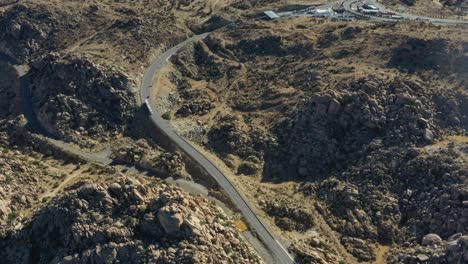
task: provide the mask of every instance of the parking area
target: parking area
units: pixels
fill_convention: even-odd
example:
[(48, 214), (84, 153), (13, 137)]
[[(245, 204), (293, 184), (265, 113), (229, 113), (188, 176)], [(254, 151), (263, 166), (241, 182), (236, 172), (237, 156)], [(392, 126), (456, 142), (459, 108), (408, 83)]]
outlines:
[(357, 20), (367, 20), (377, 22), (392, 22), (407, 21), (428, 22), (441, 25), (468, 24), (468, 21), (459, 19), (439, 19), (400, 13), (388, 9), (374, 0), (343, 0), (339, 1), (329, 2), (319, 5), (312, 5), (290, 6), (281, 10), (268, 10), (263, 13), (262, 19), (273, 20), (298, 17), (315, 17), (334, 20), (350, 21)]

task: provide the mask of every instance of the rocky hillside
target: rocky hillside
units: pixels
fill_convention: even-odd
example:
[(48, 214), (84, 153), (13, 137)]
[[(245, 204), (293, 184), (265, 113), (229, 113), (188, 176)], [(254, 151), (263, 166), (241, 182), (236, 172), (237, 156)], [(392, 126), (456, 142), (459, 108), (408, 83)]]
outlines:
[[(152, 143), (150, 139), (136, 141), (130, 138), (116, 142), (125, 131), (136, 110), (138, 83), (143, 68), (153, 57), (192, 34), (191, 28), (203, 27), (215, 11), (230, 7), (231, 1), (154, 1), (146, 2), (124, 1), (39, 1), (12, 3), (0, 8), (0, 53), (5, 53), (25, 64), (29, 71), (22, 80), (25, 85), (20, 88), (20, 81), (13, 67), (0, 62), (0, 218), (0, 258), (9, 263), (145, 263), (261, 263), (260, 258), (221, 209), (205, 198), (192, 196), (177, 188), (164, 185), (156, 177), (188, 177), (181, 155), (169, 152)], [(62, 141), (76, 143), (68, 148), (89, 147), (113, 141), (111, 157), (117, 165), (107, 166), (90, 162), (60, 148), (66, 145)], [(40, 126), (59, 140), (57, 146), (37, 133), (35, 118)], [(156, 175), (151, 178), (143, 176), (131, 166)], [(220, 22), (214, 19), (208, 24), (215, 29)], [(23, 92), (29, 93), (29, 97), (22, 97)], [(223, 17), (223, 21), (228, 21), (228, 15)]]
[(411, 38), (403, 42), (402, 42), (398, 48), (393, 51), (393, 55), (389, 63), (391, 66), (399, 68), (401, 70), (405, 70), (411, 73), (432, 70), (446, 74), (455, 74), (464, 76), (464, 81), (468, 82), (468, 56), (466, 55), (467, 43), (463, 42), (454, 43), (447, 39), (434, 39), (426, 40), (418, 38)]
[[(466, 232), (467, 221), (464, 216), (466, 209), (463, 201), (467, 200), (466, 191), (468, 173), (466, 143), (453, 143), (450, 147), (432, 148), (431, 142), (442, 138), (449, 131), (465, 131), (464, 122), (460, 123), (458, 118), (463, 114), (457, 106), (467, 104), (449, 96), (445, 99), (454, 100), (456, 107), (445, 109), (450, 112), (438, 117), (423, 117), (409, 101), (402, 103), (402, 97), (394, 97), (381, 91), (377, 87), (385, 88), (385, 84), (375, 85), (375, 80), (366, 79), (364, 83), (369, 89), (358, 85), (359, 95), (354, 99), (349, 98), (340, 102), (335, 98), (317, 97), (311, 105), (305, 105), (305, 114), (295, 114), (293, 120), (285, 121), (289, 124), (279, 130), (278, 150), (290, 149), (290, 152), (275, 151), (273, 161), (267, 159), (264, 172), (279, 175), (292, 175), (296, 179), (304, 180), (300, 190), (320, 201), (317, 206), (331, 227), (344, 235), (342, 241), (357, 258), (364, 260), (372, 260), (372, 254), (360, 252), (361, 246), (344, 237), (349, 237), (386, 243), (404, 243), (409, 237), (419, 241), (427, 234), (435, 233), (446, 239), (455, 234)], [(439, 109), (431, 109), (424, 103), (424, 97), (419, 95), (420, 110), (426, 113), (445, 113)], [(393, 105), (386, 106), (365, 91), (375, 91)], [(284, 170), (277, 164), (286, 156), (290, 158)], [(406, 87), (401, 82), (396, 85), (398, 90)], [(455, 124), (444, 116), (454, 116)], [(432, 96), (439, 97), (444, 102), (440, 91)], [(301, 132), (295, 131), (299, 127)], [(328, 123), (331, 117), (332, 124)]]
[[(352, 26), (338, 22), (323, 22), (312, 19), (298, 19), (293, 21), (281, 21), (273, 24), (245, 22), (234, 28), (213, 34), (202, 43), (189, 47), (173, 59), (176, 70), (167, 76), (177, 90), (181, 102), (173, 106), (174, 122), (192, 122), (194, 140), (218, 155), (256, 199), (259, 205), (277, 226), (294, 240), (293, 249), (304, 262), (332, 263), (337, 260), (326, 257), (334, 254), (348, 263), (382, 261), (386, 258), (392, 263), (411, 263), (426, 258), (434, 263), (450, 263), (464, 260), (464, 239), (452, 238), (466, 235), (467, 167), (467, 134), (468, 115), (466, 55), (468, 44), (464, 28), (431, 26), (426, 24), (398, 25), (356, 24)], [(440, 238), (439, 247), (423, 241), (426, 236)], [(317, 232), (329, 240), (321, 240), (305, 231)], [(388, 246), (393, 250), (387, 255), (382, 250)], [(211, 103), (209, 108), (201, 107), (205, 101)], [(300, 209), (293, 205), (293, 200), (301, 203)], [(277, 188), (262, 182), (273, 181)], [(208, 128), (199, 129), (202, 124)]]
[(422, 238), (420, 245), (418, 242), (408, 243), (401, 249), (393, 250), (389, 253), (388, 263), (392, 264), (395, 263), (463, 263), (467, 261), (466, 255), (468, 251), (468, 236), (457, 233), (450, 237), (446, 240), (442, 240), (437, 234), (429, 234)]
[(61, 182), (67, 182), (70, 178), (81, 172), (79, 164), (80, 160), (50, 145), (45, 140), (30, 132), (26, 119), (22, 114), (14, 118), (0, 120), (0, 181), (1, 185), (0, 192), (0, 233), (3, 238), (7, 232), (21, 227), (22, 221), (29, 218), (31, 213), (41, 207), (54, 191), (52, 190), (60, 190)]
[(29, 87), (32, 107), (39, 121), (48, 132), (65, 140), (78, 142), (90, 139), (101, 139), (123, 131), (129, 118), (133, 115), (136, 106), (136, 102), (132, 92), (136, 90), (136, 84), (123, 73), (116, 70), (103, 67), (81, 58), (68, 57), (62, 58), (55, 55), (50, 55), (38, 61), (34, 62), (28, 76), (30, 83)]
[[(109, 260), (128, 263), (186, 263), (261, 263), (260, 258), (221, 209), (205, 198), (192, 196), (175, 187), (167, 186), (159, 180), (117, 167), (88, 163), (78, 157), (51, 145), (41, 137), (30, 132), (26, 119), (21, 115), (16, 118), (0, 121), (0, 257), (8, 263), (105, 263)], [(177, 154), (172, 155), (155, 146), (151, 146), (143, 140), (139, 140), (131, 150), (145, 147), (144, 151), (134, 151), (134, 155), (123, 155), (123, 147), (115, 157), (118, 162), (144, 167), (146, 163), (152, 163), (148, 167), (154, 166), (153, 171), (174, 177), (185, 167)], [(130, 157), (135, 160), (119, 159), (117, 157)], [(143, 160), (136, 159), (137, 154), (142, 155)], [(122, 169), (126, 174), (118, 173)], [(161, 152), (153, 152), (151, 148)]]
[[(230, 9), (231, 1), (220, 3), (216, 1), (152, 1), (148, 3), (135, 3), (131, 1), (79, 1), (55, 1), (30, 1), (9, 5), (0, 11), (0, 53), (5, 53), (24, 63), (30, 63), (31, 69), (28, 75), (32, 107), (36, 118), (46, 131), (60, 139), (83, 146), (91, 146), (107, 140), (124, 131), (127, 122), (135, 110), (139, 77), (152, 58), (192, 34), (191, 28), (201, 27), (206, 21), (212, 29), (223, 23), (211, 18), (215, 11)], [(2, 114), (15, 110), (3, 98), (12, 98), (14, 92), (0, 89)], [(224, 21), (229, 21), (229, 16), (221, 12), (218, 16), (222, 16)], [(237, 12), (229, 12), (233, 15)]]
[(429, 17), (448, 18), (454, 18), (466, 16), (466, 10), (462, 10), (464, 6), (466, 8), (467, 4), (466, 0), (440, 0), (436, 1), (414, 0), (384, 0), (383, 3), (386, 7), (397, 11)]
[(232, 263), (258, 263), (259, 259), (240, 237), (238, 233), (220, 210), (201, 197), (191, 197), (176, 188), (157, 184), (150, 184), (141, 180), (120, 176), (110, 183), (100, 184), (89, 182), (79, 182), (70, 187), (67, 193), (56, 199), (34, 216), (26, 227), (0, 240), (0, 255), (4, 261), (20, 263), (86, 263), (105, 263), (109, 261), (127, 263), (211, 263), (215, 262)]
[(28, 3), (27, 5), (23, 4), (17, 4), (10, 7), (0, 14), (0, 51), (24, 61), (52, 51), (57, 51), (64, 48), (71, 43), (77, 42), (81, 36), (85, 35), (90, 32), (101, 23), (106, 23), (104, 18), (101, 16), (90, 17), (92, 16), (83, 12), (73, 12), (55, 5), (43, 5), (39, 3)]
[(6, 230), (6, 226), (13, 224), (15, 219), (19, 216), (19, 212), (24, 210), (33, 208), (39, 201), (39, 194), (44, 191), (55, 178), (59, 178), (60, 174), (51, 171), (47, 171), (46, 167), (38, 160), (27, 156), (18, 151), (10, 150), (6, 145), (0, 144), (0, 181), (1, 185), (0, 192), (0, 233), (3, 234)]
[[(284, 175), (294, 178), (329, 175), (335, 170), (341, 170), (373, 152), (385, 148), (404, 148), (414, 146), (423, 146), (442, 138), (444, 134), (466, 131), (468, 122), (466, 111), (468, 107), (468, 101), (465, 93), (428, 87), (427, 85), (404, 79), (387, 80), (371, 76), (315, 94), (310, 101), (302, 105), (297, 106), (298, 110), (292, 113), (292, 118), (288, 118), (279, 124), (275, 129), (278, 140), (277, 150), (271, 160), (266, 166), (266, 170), (271, 177), (280, 177)], [(286, 167), (278, 168), (278, 161), (286, 157), (290, 157)], [(313, 163), (306, 161), (314, 159)]]
[(131, 141), (123, 141), (117, 145), (114, 144), (111, 157), (117, 163), (126, 164), (131, 166), (135, 166), (142, 169), (156, 174), (163, 178), (168, 177), (185, 177), (189, 176), (186, 171), (184, 162), (182, 160), (182, 156), (179, 152), (172, 153), (166, 151), (160, 147), (151, 143), (143, 139), (141, 139), (135, 142)]
[[(272, 21), (242, 20), (262, 10), (280, 5), (278, 0), (206, 1), (163, 0), (149, 1), (87, 1), (38, 0), (13, 3), (0, 8), (0, 51), (28, 65), (23, 88), (12, 66), (0, 63), (0, 256), (7, 263), (255, 263), (262, 262), (226, 215), (211, 202), (132, 171), (139, 169), (157, 177), (190, 177), (180, 154), (162, 149), (149, 138), (134, 140), (128, 126), (139, 122), (137, 104), (138, 82), (145, 67), (151, 59), (190, 35), (230, 24), (199, 43), (188, 46), (172, 58), (172, 66), (154, 81), (165, 86), (160, 91), (166, 117), (208, 152), (215, 155), (229, 176), (265, 219), (291, 243), (290, 248), (300, 263), (462, 263), (468, 261), (468, 131), (468, 56), (467, 27), (444, 27), (422, 23), (376, 24), (356, 21), (351, 23), (309, 18)], [(111, 150), (112, 166), (90, 163), (52, 144), (37, 132), (35, 119), (39, 126), (60, 140), (84, 147), (106, 147)], [(456, 9), (435, 7), (426, 1), (405, 1), (405, 5), (395, 4), (391, 8), (453, 16)], [(458, 6), (464, 2), (456, 1), (445, 5)], [(29, 96), (20, 98), (21, 91), (29, 92)]]
[(446, 6), (453, 7), (464, 7), (468, 6), (468, 1), (464, 0), (444, 0), (440, 2)]
[[(161, 0), (145, 2), (123, 1), (64, 1), (58, 0), (48, 1), (24, 1), (6, 7), (4, 11), (0, 13), (0, 52), (5, 52), (22, 61), (27, 61), (52, 52), (64, 51), (85, 54), (90, 56), (99, 63), (111, 65), (116, 64), (126, 68), (130, 71), (141, 71), (140, 66), (145, 65), (152, 56), (167, 47), (172, 46), (183, 39), (188, 35), (192, 34), (190, 28), (195, 28), (207, 21), (216, 11), (218, 16), (229, 17), (237, 12), (230, 10), (231, 1), (183, 1), (177, 0), (165, 1)], [(213, 23), (214, 28), (218, 23)]]

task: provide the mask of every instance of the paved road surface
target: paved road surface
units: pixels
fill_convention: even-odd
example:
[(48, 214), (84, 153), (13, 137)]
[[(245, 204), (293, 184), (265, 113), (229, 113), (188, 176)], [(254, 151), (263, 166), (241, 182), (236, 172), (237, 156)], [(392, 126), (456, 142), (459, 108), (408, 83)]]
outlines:
[[(245, 218), (255, 230), (260, 238), (271, 252), (278, 263), (283, 264), (294, 263), (293, 259), (286, 250), (265, 225), (257, 216), (247, 201), (229, 180), (211, 161), (198, 151), (188, 142), (183, 138), (176, 134), (168, 122), (162, 118), (156, 107), (155, 100), (152, 96), (152, 79), (157, 72), (162, 69), (170, 58), (174, 54), (187, 44), (193, 42), (201, 40), (207, 37), (210, 33), (206, 33), (192, 37), (170, 49), (163, 54), (148, 68), (141, 85), (141, 97), (143, 102), (147, 99), (152, 110), (151, 121), (179, 147), (210, 174), (226, 192), (234, 203), (242, 213)], [(26, 116), (31, 127), (45, 136), (50, 143), (64, 150), (75, 154), (89, 161), (94, 161), (106, 164), (110, 164), (112, 161), (109, 157), (109, 150), (104, 150), (98, 153), (90, 153), (79, 150), (68, 144), (56, 139), (46, 130), (42, 126), (34, 113), (30, 100), (26, 71), (24, 67), (15, 63), (7, 56), (0, 55), (0, 60), (6, 61), (14, 65), (20, 77), (21, 85), (21, 92), (23, 100), (23, 108)], [(468, 24), (468, 21), (449, 19), (437, 19), (393, 12), (407, 20), (423, 20), (439, 24)], [(351, 9), (351, 5), (359, 2), (362, 0), (344, 0), (342, 5), (348, 12), (359, 17), (364, 17), (376, 21), (386, 22), (393, 21), (397, 21), (397, 19), (377, 17), (363, 14)], [(330, 7), (337, 2), (331, 2), (319, 7), (324, 8)]]
[[(245, 219), (249, 222), (274, 258), (280, 264), (295, 263), (284, 247), (278, 242), (267, 228), (256, 215), (246, 200), (237, 190), (224, 174), (222, 174), (216, 166), (200, 153), (192, 146), (192, 145), (176, 134), (166, 120), (164, 120), (156, 110), (154, 99), (150, 97), (149, 99), (151, 107), (155, 110), (151, 118), (155, 125), (159, 128), (178, 146), (206, 170), (210, 175), (216, 179), (219, 184), (226, 192), (244, 215)], [(20, 89), (23, 100), (23, 110), (28, 121), (28, 125), (35, 131), (41, 134), (50, 143), (63, 150), (74, 154), (90, 162), (97, 162), (105, 164), (109, 164), (113, 161), (108, 157), (110, 152), (106, 149), (97, 153), (86, 152), (78, 149), (71, 145), (56, 139), (41, 125), (34, 112), (30, 100), (30, 96), (28, 86), (29, 82), (26, 69), (21, 65), (7, 56), (0, 54), (0, 60), (5, 61), (14, 66), (20, 78), (21, 85)], [(141, 86), (141, 94), (143, 101), (151, 94), (153, 76), (168, 62), (169, 58), (187, 44), (193, 42), (203, 39), (210, 34), (206, 33), (192, 37), (170, 49), (162, 55), (148, 68)]]
[(62, 141), (58, 140), (42, 126), (34, 112), (31, 104), (28, 86), (29, 82), (27, 74), (27, 70), (23, 65), (19, 65), (17, 61), (8, 56), (4, 54), (0, 54), (0, 61), (4, 61), (8, 63), (14, 67), (17, 72), (18, 76), (20, 80), (20, 88), (22, 101), (22, 105), (23, 111), (25, 116), (28, 121), (28, 125), (35, 131), (45, 138), (49, 143), (65, 151), (76, 155), (87, 161), (92, 162), (97, 162), (105, 164), (109, 164), (113, 161), (109, 158), (110, 154), (110, 149), (105, 149), (97, 153), (92, 153), (83, 151), (78, 149), (73, 146)]
[(155, 74), (165, 66), (170, 57), (187, 44), (193, 42), (201, 40), (210, 34), (206, 33), (192, 37), (170, 49), (153, 62), (145, 74), (141, 86), (141, 98), (143, 103), (147, 99), (153, 114), (150, 116), (153, 123), (165, 134), (180, 148), (189, 156), (205, 169), (209, 175), (213, 177), (229, 196), (233, 202), (242, 213), (245, 218), (253, 228), (278, 263), (283, 264), (294, 263), (293, 259), (277, 239), (273, 236), (271, 232), (257, 216), (247, 201), (224, 174), (207, 158), (197, 150), (188, 142), (180, 136), (176, 134), (169, 123), (161, 117), (157, 110), (155, 99), (152, 95), (152, 81)]
[[(187, 44), (193, 42), (201, 40), (207, 37), (210, 33), (206, 33), (192, 37), (170, 49), (153, 62), (146, 72), (141, 87), (141, 97), (143, 102), (147, 99), (152, 110), (151, 121), (179, 147), (210, 174), (226, 192), (234, 203), (242, 213), (245, 218), (254, 229), (270, 251), (278, 263), (283, 264), (294, 263), (293, 259), (286, 250), (265, 225), (257, 216), (247, 201), (224, 174), (207, 158), (199, 152), (188, 142), (183, 138), (176, 134), (168, 122), (162, 118), (156, 107), (155, 99), (151, 96), (152, 92), (152, 80), (155, 74), (165, 66), (170, 57)], [(95, 161), (106, 164), (110, 164), (113, 161), (108, 158), (109, 151), (105, 150), (98, 153), (90, 153), (79, 150), (61, 141), (54, 139), (52, 135), (43, 128), (33, 111), (30, 101), (26, 71), (24, 67), (12, 62), (10, 58), (0, 55), (0, 59), (8, 62), (14, 65), (20, 77), (21, 83), (21, 92), (23, 100), (23, 108), (30, 126), (35, 130), (46, 136), (48, 141), (58, 147), (64, 150), (75, 154), (89, 161)], [(468, 24), (468, 21), (455, 20), (451, 19), (438, 19), (398, 13), (394, 12), (408, 20), (424, 20), (435, 23), (442, 24)], [(375, 21), (396, 21), (396, 19), (376, 17), (363, 14), (351, 9), (351, 5), (362, 0), (347, 0), (343, 2), (343, 7), (349, 12), (360, 17), (365, 17)], [(331, 7), (335, 2), (322, 5), (320, 8)]]

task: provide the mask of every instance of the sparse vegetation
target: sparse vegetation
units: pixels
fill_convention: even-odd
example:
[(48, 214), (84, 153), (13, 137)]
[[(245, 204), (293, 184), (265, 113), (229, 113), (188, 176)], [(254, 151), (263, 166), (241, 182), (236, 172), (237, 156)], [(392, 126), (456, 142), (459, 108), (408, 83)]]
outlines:
[[(464, 65), (468, 38), (457, 33), (466, 31), (465, 27), (442, 27), (426, 24), (390, 24), (329, 22), (315, 19), (293, 19), (274, 22), (241, 21), (239, 29), (219, 30), (202, 42), (187, 48), (174, 58), (175, 71), (168, 74), (181, 100), (173, 109), (209, 98), (214, 106), (206, 115), (180, 115), (175, 117), (174, 124), (183, 122), (197, 134), (196, 139), (205, 149), (217, 155), (231, 170), (239, 185), (251, 195), (279, 229), (305, 239), (293, 244), (294, 251), (304, 255), (304, 263), (314, 262), (309, 257), (319, 254), (306, 238), (315, 225), (320, 225), (322, 236), (332, 238), (329, 243), (317, 243), (329, 249), (342, 249), (321, 257), (334, 264), (342, 258), (348, 263), (376, 260), (376, 242), (402, 244), (408, 241), (405, 237), (413, 235), (419, 240), (427, 233), (437, 233), (445, 239), (461, 230), (466, 221), (458, 217), (464, 209), (459, 200), (451, 198), (443, 202), (452, 209), (446, 211), (435, 201), (466, 184), (466, 143), (458, 144), (454, 152), (445, 147), (426, 153), (426, 148), (450, 134), (465, 134), (468, 123), (466, 93), (467, 72)], [(410, 175), (418, 182), (425, 182), (427, 189), (422, 189), (400, 175)], [(445, 252), (441, 260), (459, 259), (460, 255)], [(207, 124), (206, 133), (200, 133), (195, 124)], [(449, 218), (456, 222), (448, 229), (443, 223)], [(409, 199), (403, 190), (421, 195)], [(404, 257), (398, 256), (388, 260), (398, 264)], [(414, 213), (425, 211), (433, 216), (427, 217)], [(446, 186), (438, 192), (434, 190), (442, 185)], [(424, 173), (426, 169), (439, 173)]]
[[(467, 183), (468, 75), (468, 27), (432, 25), (426, 22), (376, 23), (369, 21), (340, 21), (306, 17), (265, 21), (256, 18), (266, 10), (285, 10), (291, 7), (281, 0), (224, 0), (189, 1), (173, 0), (135, 1), (126, 0), (78, 1), (49, 0), (19, 1), (0, 0), (0, 53), (6, 52), (25, 66), (26, 77), (20, 80), (18, 71), (8, 63), (0, 61), (0, 260), (14, 263), (99, 262), (103, 259), (113, 262), (173, 263), (192, 262), (256, 263), (261, 261), (240, 233), (248, 230), (248, 226), (239, 215), (231, 217), (219, 212), (214, 201), (190, 195), (157, 179), (200, 177), (181, 153), (158, 146), (163, 140), (154, 134), (147, 134), (138, 112), (139, 80), (150, 61), (191, 35), (216, 30), (203, 41), (185, 46), (154, 79), (163, 119), (170, 121), (223, 171), (251, 203), (257, 216), (268, 221), (276, 234), (283, 234), (298, 262), (324, 264), (370, 262), (395, 264), (420, 262), (443, 263), (460, 263), (468, 261)], [(459, 1), (383, 0), (393, 9), (454, 18), (461, 13), (466, 0)], [(214, 188), (208, 191), (213, 196), (225, 198), (221, 191)], [(49, 144), (51, 135), (58, 141), (57, 145)], [(100, 164), (101, 159), (112, 160), (110, 165)], [(295, 1), (307, 5), (320, 1)]]

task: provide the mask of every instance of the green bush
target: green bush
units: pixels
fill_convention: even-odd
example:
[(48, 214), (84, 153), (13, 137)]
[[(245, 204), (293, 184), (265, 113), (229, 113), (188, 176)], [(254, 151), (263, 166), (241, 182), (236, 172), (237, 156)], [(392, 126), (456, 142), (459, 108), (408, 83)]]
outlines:
[(172, 118), (172, 116), (170, 112), (165, 112), (162, 116), (163, 119), (167, 120), (171, 120)]

